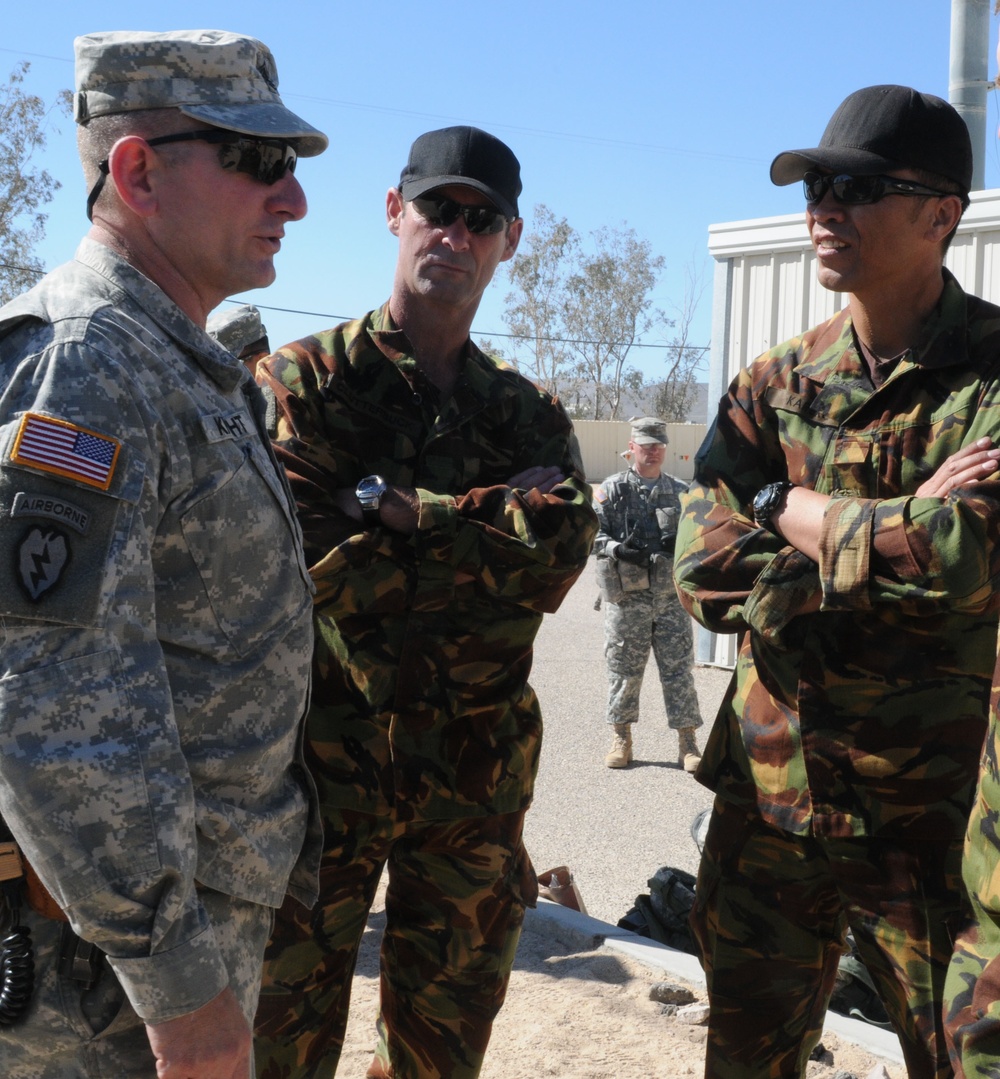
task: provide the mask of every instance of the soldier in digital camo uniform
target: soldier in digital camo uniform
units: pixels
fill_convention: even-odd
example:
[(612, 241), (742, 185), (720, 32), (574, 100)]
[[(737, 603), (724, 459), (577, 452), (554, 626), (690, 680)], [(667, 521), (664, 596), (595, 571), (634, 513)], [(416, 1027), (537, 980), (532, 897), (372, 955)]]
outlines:
[(399, 184), (387, 194), (387, 223), (400, 245), (391, 298), (380, 309), (281, 349), (258, 369), (276, 419), (276, 445), (296, 493), (316, 595), (317, 650), (307, 747), (321, 796), (325, 833), (320, 906), (313, 912), (282, 908), (268, 952), (257, 1026), (258, 1075), (270, 1079), (334, 1075), (342, 1047), (356, 954), (384, 866), (388, 868), (377, 1046), (369, 1077), (476, 1077), (508, 980), (526, 905), (533, 905), (538, 886), (521, 838), (542, 742), (540, 709), (528, 681), (534, 640), (544, 613), (555, 611), (585, 564), (597, 528), (573, 430), (561, 406), (507, 365), (480, 352), (468, 335), (483, 292), (499, 263), (513, 256), (521, 234), (519, 164), (507, 146), (478, 128), (454, 127), (423, 134), (413, 145)]
[(600, 524), (594, 547), (605, 622), (605, 654), (609, 683), (607, 718), (613, 729), (612, 745), (604, 761), (609, 768), (626, 768), (633, 760), (632, 725), (638, 722), (641, 685), (651, 648), (655, 656), (670, 726), (678, 732), (678, 762), (687, 772), (694, 772), (700, 759), (694, 732), (702, 723), (692, 674), (693, 652), (691, 619), (678, 600), (672, 577), (672, 563), (679, 511), (679, 496), (688, 484), (661, 471), (668, 440), (665, 423), (653, 416), (633, 419), (628, 450), (630, 468), (607, 478), (595, 491), (594, 506)]
[(252, 1023), (271, 916), (288, 891), (307, 903), (314, 899), (321, 840), (300, 746), (312, 648), (311, 591), (292, 499), (266, 439), (262, 397), (243, 365), (205, 334), (207, 312), (233, 291), (270, 284), (283, 228), (306, 213), (304, 194), (292, 172), (295, 156), (321, 153), (328, 140), (281, 104), (272, 54), (258, 40), (220, 31), (98, 33), (76, 39), (76, 119), (93, 226), (71, 261), (0, 310), (0, 664), (0, 807), (4, 823), (33, 871), (25, 920), (36, 949), (36, 986), (26, 1013), (0, 1028), (0, 1073), (7, 1079), (109, 1077), (243, 1079), (252, 1072)]
[(992, 439), (1000, 428), (1000, 309), (966, 293), (943, 267), (943, 253), (968, 201), (973, 159), (968, 132), (958, 112), (941, 99), (899, 86), (874, 86), (849, 95), (831, 118), (818, 148), (781, 153), (770, 166), (775, 184), (805, 183), (806, 219), (822, 287), (847, 294), (847, 308), (822, 324), (774, 348), (736, 376), (698, 455), (694, 483), (683, 499), (674, 570), (683, 603), (713, 631), (742, 633), (735, 674), (704, 751), (697, 777), (717, 792), (699, 874), (692, 924), (701, 949), (710, 999), (706, 1075), (751, 1077), (803, 1075), (820, 1034), (848, 927), (899, 1036), (909, 1077), (951, 1075), (942, 1022), (944, 980), (956, 932), (968, 914), (960, 877), (962, 838), (974, 791), (996, 653), (1000, 543), (1000, 497)]
[(259, 310), (255, 305), (241, 305), (234, 308), (218, 312), (209, 317), (206, 326), (207, 332), (222, 346), (246, 364), (251, 374), (255, 374), (257, 363), (271, 352), (267, 331), (262, 322)]

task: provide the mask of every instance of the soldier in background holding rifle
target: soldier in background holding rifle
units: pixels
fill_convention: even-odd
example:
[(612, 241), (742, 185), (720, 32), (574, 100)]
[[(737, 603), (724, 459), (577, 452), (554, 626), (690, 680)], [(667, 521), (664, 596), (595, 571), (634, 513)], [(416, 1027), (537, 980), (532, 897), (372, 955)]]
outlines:
[(672, 577), (673, 552), (679, 512), (679, 495), (688, 484), (661, 471), (668, 441), (665, 422), (652, 416), (633, 420), (628, 450), (631, 467), (606, 479), (595, 491), (594, 506), (600, 524), (595, 546), (598, 579), (605, 616), (605, 652), (609, 682), (607, 721), (613, 728), (612, 745), (604, 761), (609, 768), (625, 768), (633, 761), (632, 725), (638, 722), (640, 689), (651, 648), (656, 660), (670, 727), (678, 731), (678, 765), (692, 773), (701, 760), (694, 733), (702, 724), (692, 673), (693, 651), (691, 619), (679, 603)]

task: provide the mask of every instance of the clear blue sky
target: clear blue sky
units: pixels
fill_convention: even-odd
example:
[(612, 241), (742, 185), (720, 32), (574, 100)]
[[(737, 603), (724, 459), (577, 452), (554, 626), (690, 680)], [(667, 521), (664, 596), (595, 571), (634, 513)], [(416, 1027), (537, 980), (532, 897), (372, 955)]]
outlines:
[[(709, 224), (801, 211), (800, 188), (771, 186), (767, 169), (776, 152), (815, 145), (832, 111), (853, 89), (877, 83), (899, 82), (947, 98), (951, 0), (842, 0), (825, 6), (794, 0), (617, 0), (513, 0), (497, 5), (431, 0), (418, 4), (372, 0), (200, 0), (173, 0), (146, 13), (121, 0), (5, 3), (0, 61), (3, 76), (22, 58), (31, 61), (29, 88), (49, 100), (73, 83), (72, 39), (96, 30), (214, 28), (245, 32), (264, 40), (275, 53), (284, 101), (331, 137), (331, 148), (319, 158), (302, 160), (298, 173), (311, 204), (305, 221), (291, 225), (277, 262), (277, 283), (244, 296), (261, 306), (274, 347), (380, 304), (389, 293), (396, 247), (384, 224), (384, 192), (397, 180), (412, 140), (425, 130), (456, 123), (480, 125), (507, 141), (521, 161), (524, 187), (520, 208), (530, 230), (532, 206), (543, 202), (585, 236), (602, 225), (633, 227), (668, 263), (653, 302), (668, 310), (682, 301), (686, 267), (703, 266), (707, 286), (693, 324), (695, 343), (709, 344), (712, 266), (707, 247)], [(48, 269), (69, 257), (86, 228), (85, 196), (70, 119), (59, 119), (43, 163), (64, 185), (49, 208), (48, 234), (38, 253)], [(502, 270), (484, 299), (473, 333), (500, 341), (506, 283)], [(1000, 186), (997, 94), (990, 92), (985, 186)], [(996, 75), (997, 18), (990, 16), (989, 74)], [(657, 374), (656, 352), (635, 354), (648, 376)], [(316, 314), (280, 314), (265, 307), (288, 308)]]

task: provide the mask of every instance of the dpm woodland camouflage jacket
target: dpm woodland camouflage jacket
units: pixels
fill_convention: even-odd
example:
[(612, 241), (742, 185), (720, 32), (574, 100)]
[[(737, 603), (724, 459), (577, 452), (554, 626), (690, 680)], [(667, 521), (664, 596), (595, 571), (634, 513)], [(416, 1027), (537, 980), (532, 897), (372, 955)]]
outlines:
[[(290, 345), (264, 362), (259, 377), (274, 406), (276, 447), (295, 492), (317, 594), (317, 648), (313, 702), (308, 728), (313, 767), (325, 804), (383, 814), (393, 805), (399, 819), (434, 819), (517, 811), (530, 802), (541, 737), (541, 720), (536, 698), (528, 683), (533, 641), (544, 613), (555, 611), (586, 561), (597, 526), (571, 425), (558, 403), (507, 366), (468, 345), (463, 372), (438, 415), (434, 389), (417, 373), (406, 337), (391, 322), (386, 305), (364, 317)], [(375, 472), (392, 484), (417, 488), (420, 502), (417, 530), (409, 537), (381, 528), (365, 531), (337, 508), (332, 493)], [(511, 489), (506, 483), (529, 465), (560, 465), (567, 480), (547, 495)]]
[[(713, 631), (743, 633), (734, 679), (703, 759), (701, 778), (730, 800), (756, 802), (766, 820), (792, 832), (837, 835), (890, 833), (905, 826), (914, 834), (959, 835), (973, 795), (997, 645), (997, 583), (1000, 566), (1000, 484), (992, 482), (954, 492), (946, 498), (916, 498), (912, 492), (952, 454), (980, 436), (1000, 436), (1000, 309), (964, 293), (948, 274), (945, 289), (925, 328), (922, 345), (905, 354), (880, 388), (874, 389), (846, 312), (763, 356), (736, 377), (698, 454), (695, 481), (683, 501), (674, 572), (682, 600), (696, 619)], [(824, 515), (819, 565), (752, 521), (751, 500), (764, 484), (783, 479), (834, 496)]]

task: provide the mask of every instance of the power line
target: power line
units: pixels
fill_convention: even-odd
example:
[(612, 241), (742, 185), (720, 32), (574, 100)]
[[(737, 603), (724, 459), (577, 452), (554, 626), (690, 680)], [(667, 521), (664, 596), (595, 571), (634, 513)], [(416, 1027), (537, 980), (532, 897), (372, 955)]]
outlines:
[(37, 267), (27, 267), (4, 263), (0, 263), (0, 269), (11, 270), (35, 274), (40, 277), (45, 276), (46, 271)]
[[(473, 333), (480, 338), (489, 338), (496, 337), (524, 341), (534, 341), (539, 340), (547, 342), (575, 345), (589, 345), (607, 343), (598, 340), (578, 339), (509, 333), (497, 331), (474, 330)], [(331, 324), (349, 321), (354, 317), (273, 306), (254, 302), (253, 306), (263, 310), (329, 320)], [(654, 349), (675, 350), (680, 346), (669, 344), (655, 344), (635, 342), (629, 347)], [(684, 345), (684, 351), (710, 352), (711, 346)], [(246, 304), (251, 302), (231, 296), (226, 302), (237, 304)]]
[(74, 62), (72, 58), (64, 56), (55, 56), (30, 52), (18, 49), (18, 50), (0, 47), (0, 52), (7, 53), (24, 57), (30, 57), (42, 59), (54, 60), (71, 64)]
[[(575, 345), (589, 345), (605, 343), (597, 340), (564, 338), (560, 337), (518, 334), (506, 332), (477, 330), (473, 332), (480, 338), (502, 338), (520, 341), (544, 341), (548, 343)], [(349, 321), (351, 317), (327, 313), (287, 308), (257, 303), (252, 304), (262, 310), (327, 320), (333, 323)], [(43, 269), (0, 263), (0, 269), (12, 270), (34, 274), (41, 277), (47, 272)], [(679, 345), (633, 342), (630, 347), (650, 349), (677, 350)], [(685, 345), (682, 350), (690, 352), (710, 352), (710, 346)], [(226, 302), (237, 304), (245, 304), (251, 302), (237, 298), (229, 298)]]
[[(403, 109), (396, 106), (385, 106), (314, 95), (284, 92), (283, 98), (311, 102), (348, 110), (363, 111), (449, 123), (474, 123), (489, 130), (504, 130), (554, 140), (571, 141), (638, 151), (758, 165), (765, 163), (763, 158), (737, 155), (622, 139), (590, 133), (556, 131), (465, 117)], [(21, 56), (72, 63), (72, 59), (0, 47), (0, 52)]]

